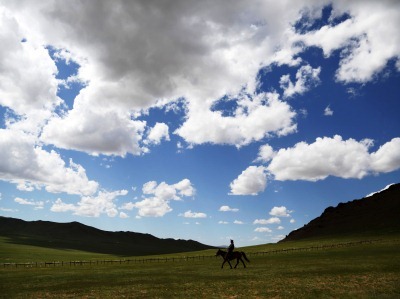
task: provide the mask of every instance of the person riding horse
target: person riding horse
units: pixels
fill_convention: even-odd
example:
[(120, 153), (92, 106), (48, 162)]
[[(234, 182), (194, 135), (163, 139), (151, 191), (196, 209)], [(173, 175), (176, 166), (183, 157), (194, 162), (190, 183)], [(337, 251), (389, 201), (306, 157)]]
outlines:
[(225, 260), (229, 260), (229, 259), (231, 256), (233, 252), (235, 247), (234, 245), (234, 241), (231, 239), (230, 241), (230, 245), (229, 245), (227, 254), (226, 255)]

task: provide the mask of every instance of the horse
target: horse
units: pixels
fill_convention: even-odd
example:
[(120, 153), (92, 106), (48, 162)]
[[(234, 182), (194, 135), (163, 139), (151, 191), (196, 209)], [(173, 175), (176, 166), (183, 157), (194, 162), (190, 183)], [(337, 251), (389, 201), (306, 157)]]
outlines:
[(239, 263), (240, 260), (246, 269), (246, 266), (242, 258), (242, 257), (248, 262), (250, 262), (246, 256), (246, 255), (244, 252), (234, 251), (229, 255), (228, 259), (226, 259), (227, 252), (220, 249), (219, 249), (216, 254), (216, 256), (221, 256), (224, 260), (221, 266), (221, 270), (222, 269), (226, 261), (229, 264), (231, 269), (232, 269), (232, 265), (231, 265), (230, 261), (236, 259), (237, 261), (237, 262), (234, 268), (236, 268)]

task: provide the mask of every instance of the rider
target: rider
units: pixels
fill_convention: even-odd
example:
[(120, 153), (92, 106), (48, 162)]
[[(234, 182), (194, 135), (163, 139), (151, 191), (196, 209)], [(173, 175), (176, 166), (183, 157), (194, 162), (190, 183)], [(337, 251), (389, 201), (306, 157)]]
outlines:
[(227, 261), (228, 259), (231, 255), (232, 254), (235, 247), (234, 244), (234, 242), (231, 238), (230, 242), (230, 246), (229, 244), (228, 251), (226, 257)]

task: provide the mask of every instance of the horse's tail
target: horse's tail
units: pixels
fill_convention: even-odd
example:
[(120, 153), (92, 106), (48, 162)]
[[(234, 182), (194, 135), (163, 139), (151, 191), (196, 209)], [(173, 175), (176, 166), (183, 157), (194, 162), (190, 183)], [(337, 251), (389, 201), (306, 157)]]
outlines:
[(241, 253), (246, 261), (249, 262), (251, 261), (249, 260), (244, 252), (241, 252)]

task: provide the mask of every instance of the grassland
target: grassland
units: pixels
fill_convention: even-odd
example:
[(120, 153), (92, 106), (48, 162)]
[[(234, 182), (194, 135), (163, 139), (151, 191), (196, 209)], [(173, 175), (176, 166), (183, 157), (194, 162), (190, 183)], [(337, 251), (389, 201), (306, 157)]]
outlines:
[[(258, 251), (269, 251), (290, 248), (303, 248), (319, 245), (357, 241), (357, 239), (335, 240), (312, 240), (304, 242), (291, 242), (243, 248), (251, 261), (245, 270), (240, 264), (238, 269), (220, 268), (222, 261), (219, 257), (175, 262), (131, 263), (104, 265), (37, 267), (17, 268), (8, 266), (0, 268), (0, 297), (5, 298), (186, 298), (400, 298), (400, 238), (391, 236), (369, 244), (356, 244), (352, 246), (306, 251), (279, 252), (274, 254), (256, 255)], [(121, 257), (66, 250), (57, 250), (7, 243), (7, 238), (0, 238), (0, 263), (55, 260), (79, 260), (118, 259)], [(212, 255), (214, 251), (191, 252), (186, 255)]]

